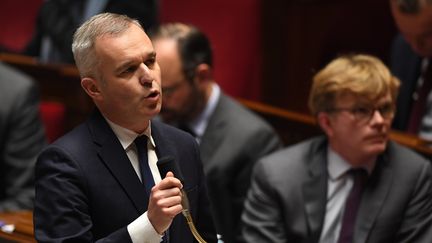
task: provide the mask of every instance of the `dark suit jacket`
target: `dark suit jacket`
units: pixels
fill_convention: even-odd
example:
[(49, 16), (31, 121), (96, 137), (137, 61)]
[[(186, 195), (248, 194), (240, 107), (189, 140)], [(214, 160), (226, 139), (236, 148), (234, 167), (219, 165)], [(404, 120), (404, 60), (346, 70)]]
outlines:
[[(327, 190), (327, 140), (323, 137), (317, 137), (275, 153), (261, 160), (255, 168), (252, 183), (245, 206), (245, 210), (242, 217), (245, 227), (243, 232), (247, 242), (274, 242), (311, 243), (319, 241), (325, 217)], [(432, 239), (432, 174), (430, 162), (411, 151), (390, 141), (387, 150), (379, 157), (363, 194), (354, 231), (354, 243), (399, 243), (403, 242), (430, 243)]]
[(245, 197), (250, 184), (250, 177), (253, 166), (258, 159), (280, 148), (281, 142), (276, 132), (272, 129), (270, 125), (258, 116), (242, 106), (231, 98), (221, 93), (220, 99), (210, 119), (207, 127), (201, 139), (200, 149), (209, 188), (209, 195), (211, 199), (216, 224), (218, 232), (222, 234), (225, 242), (228, 243), (238, 242), (235, 238), (240, 235), (240, 217), (243, 207)]
[[(42, 39), (49, 38), (52, 43), (53, 53), (51, 54), (53, 59), (48, 61), (57, 62), (74, 63), (73, 55), (71, 50), (72, 38), (76, 29), (83, 21), (82, 16), (85, 11), (86, 0), (52, 0), (43, 2), (39, 10), (32, 39), (27, 45), (23, 54), (40, 57), (41, 53)], [(102, 12), (109, 12), (121, 14), (125, 14), (132, 18), (137, 19), (142, 25), (146, 31), (158, 25), (158, 0), (129, 0), (125, 1), (113, 0), (108, 0)]]
[[(36, 199), (34, 217), (36, 239), (40, 242), (131, 242), (126, 226), (147, 210), (148, 198), (142, 185), (120, 143), (114, 133), (100, 113), (96, 111), (89, 120), (58, 140), (44, 151), (38, 159), (36, 170)], [(192, 214), (198, 230), (208, 242), (216, 242), (216, 233), (214, 229), (198, 148), (193, 138), (188, 134), (158, 122), (152, 122), (152, 135), (156, 144), (156, 152), (159, 158), (168, 155), (174, 156), (185, 178), (184, 186), (190, 201)], [(193, 242), (193, 237), (183, 216), (179, 214), (175, 218), (170, 228), (170, 242)]]
[(421, 64), (422, 58), (415, 53), (413, 51), (402, 35), (398, 35), (393, 42), (391, 52), (390, 69), (393, 74), (400, 79), (401, 83), (397, 103), (397, 109), (393, 123), (393, 128), (404, 131), (408, 128), (408, 124), (412, 103), (413, 101), (412, 96), (416, 89), (417, 82), (421, 73)]
[(0, 167), (0, 211), (29, 209), (33, 209), (34, 193), (34, 168), (37, 156), (47, 143), (43, 126), (40, 118), (39, 107), (39, 91), (31, 78), (0, 62)]

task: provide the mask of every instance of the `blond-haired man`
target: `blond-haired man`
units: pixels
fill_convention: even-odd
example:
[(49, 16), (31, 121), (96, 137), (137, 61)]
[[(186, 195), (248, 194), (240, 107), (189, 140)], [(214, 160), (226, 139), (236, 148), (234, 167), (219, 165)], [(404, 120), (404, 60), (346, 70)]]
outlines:
[(325, 135), (300, 143), (262, 159), (255, 168), (242, 219), (244, 224), (244, 236), (248, 242), (318, 242), (339, 243), (430, 242), (432, 238), (432, 179), (430, 162), (411, 151), (388, 140), (388, 135), (395, 109), (395, 102), (398, 91), (399, 82), (377, 58), (366, 55), (350, 55), (337, 58), (315, 75), (309, 99), (309, 105)]

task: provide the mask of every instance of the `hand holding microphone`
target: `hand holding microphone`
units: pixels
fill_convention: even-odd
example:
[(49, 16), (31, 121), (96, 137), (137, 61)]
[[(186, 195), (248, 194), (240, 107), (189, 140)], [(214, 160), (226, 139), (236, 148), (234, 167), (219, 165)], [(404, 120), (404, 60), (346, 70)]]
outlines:
[(175, 178), (173, 173), (169, 172), (164, 180), (155, 185), (152, 189), (151, 193), (147, 212), (149, 220), (155, 229), (159, 234), (163, 234), (167, 230), (171, 224), (174, 217), (182, 211), (181, 200), (181, 190), (182, 186), (181, 181)]
[[(160, 159), (157, 163), (158, 168), (162, 179), (166, 176), (168, 172), (172, 172), (175, 177), (179, 179), (182, 185), (184, 184), (184, 179), (182, 174), (178, 166), (173, 157), (167, 156)], [(190, 213), (190, 207), (186, 192), (185, 192), (181, 186), (181, 199), (182, 213), (186, 219), (189, 227), (192, 233), (196, 240), (200, 243), (206, 243), (206, 241), (201, 237), (196, 228), (193, 222), (192, 217)]]

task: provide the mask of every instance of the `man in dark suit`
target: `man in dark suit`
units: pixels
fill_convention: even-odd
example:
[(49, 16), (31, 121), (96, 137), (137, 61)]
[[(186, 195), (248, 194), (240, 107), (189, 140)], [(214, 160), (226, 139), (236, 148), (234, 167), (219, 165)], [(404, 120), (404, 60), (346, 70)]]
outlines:
[[(181, 202), (182, 192), (186, 193), (190, 201), (190, 210), (197, 229), (207, 242), (216, 242), (216, 233), (214, 229), (200, 157), (196, 142), (190, 135), (172, 127), (150, 120), (160, 112), (161, 105), (160, 70), (152, 44), (139, 23), (125, 16), (107, 13), (94, 16), (83, 24), (75, 33), (72, 47), (76, 63), (81, 76), (81, 84), (86, 93), (92, 98), (97, 108), (88, 120), (49, 146), (39, 157), (36, 167), (36, 199), (34, 217), (36, 239), (40, 242), (159, 242), (195, 242), (186, 221), (179, 213), (183, 210)], [(168, 155), (173, 156), (178, 164), (184, 176), (183, 184), (169, 172), (161, 178), (156, 163), (158, 159)], [(146, 141), (144, 145), (139, 145), (138, 140)]]
[(252, 166), (261, 157), (279, 148), (281, 144), (278, 136), (270, 125), (224, 93), (216, 83), (213, 77), (212, 52), (210, 43), (207, 37), (195, 27), (179, 23), (171, 23), (162, 26), (151, 35), (161, 67), (164, 101), (160, 115), (164, 121), (177, 126), (193, 134), (199, 143), (205, 173), (207, 177), (207, 183), (218, 233), (222, 235), (225, 242), (229, 243), (238, 242), (240, 217), (244, 200), (249, 184)]
[(34, 168), (37, 156), (47, 143), (39, 111), (39, 91), (33, 80), (19, 71), (5, 64), (0, 63), (0, 98), (1, 102), (0, 109), (0, 212), (21, 210), (33, 208), (34, 193)]
[(147, 30), (158, 24), (158, 0), (129, 0), (125, 1), (113, 0), (47, 0), (42, 3), (36, 20), (35, 27), (32, 38), (25, 49), (24, 54), (38, 57), (42, 62), (50, 62), (73, 63), (74, 61), (70, 46), (71, 46), (72, 36), (76, 28), (82, 23), (94, 15), (103, 12), (109, 12), (121, 14), (125, 14), (130, 17), (139, 20), (144, 29)]
[[(397, 111), (393, 123), (393, 128), (419, 135), (426, 139), (432, 140), (432, 100), (429, 96), (432, 79), (426, 76), (432, 76), (431, 71), (427, 71), (432, 55), (432, 5), (429, 1), (415, 0), (390, 0), (391, 10), (396, 24), (400, 31), (400, 33), (393, 42), (391, 50), (390, 69), (401, 81), (400, 93), (397, 102)], [(422, 89), (425, 90), (425, 95), (420, 95)], [(418, 101), (425, 99), (427, 102)]]
[(432, 172), (430, 162), (413, 152), (387, 139), (394, 111), (399, 82), (377, 58), (365, 55), (355, 55), (338, 57), (315, 75), (309, 99), (309, 105), (319, 124), (326, 136), (313, 138), (263, 158), (254, 169), (251, 188), (248, 194), (242, 219), (244, 226), (244, 236), (247, 242), (304, 242), (359, 243), (407, 242), (426, 243), (432, 240)]

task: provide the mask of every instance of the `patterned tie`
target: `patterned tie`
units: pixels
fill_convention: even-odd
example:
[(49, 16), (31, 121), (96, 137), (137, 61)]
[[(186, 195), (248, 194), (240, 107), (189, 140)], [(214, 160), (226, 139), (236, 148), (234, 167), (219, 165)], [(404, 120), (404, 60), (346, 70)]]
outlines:
[(147, 156), (147, 137), (145, 136), (140, 136), (136, 138), (134, 142), (137, 148), (139, 162), (142, 182), (145, 185), (146, 191), (150, 196), (151, 188), (155, 185), (154, 181), (153, 176), (150, 169)]
[(354, 232), (354, 227), (358, 209), (360, 204), (361, 198), (362, 193), (367, 180), (367, 171), (364, 169), (351, 169), (347, 172), (353, 177), (354, 181), (353, 186), (350, 192), (345, 205), (345, 209), (342, 220), (341, 225), (341, 229), (339, 237), (338, 243), (352, 243), (352, 240)]

